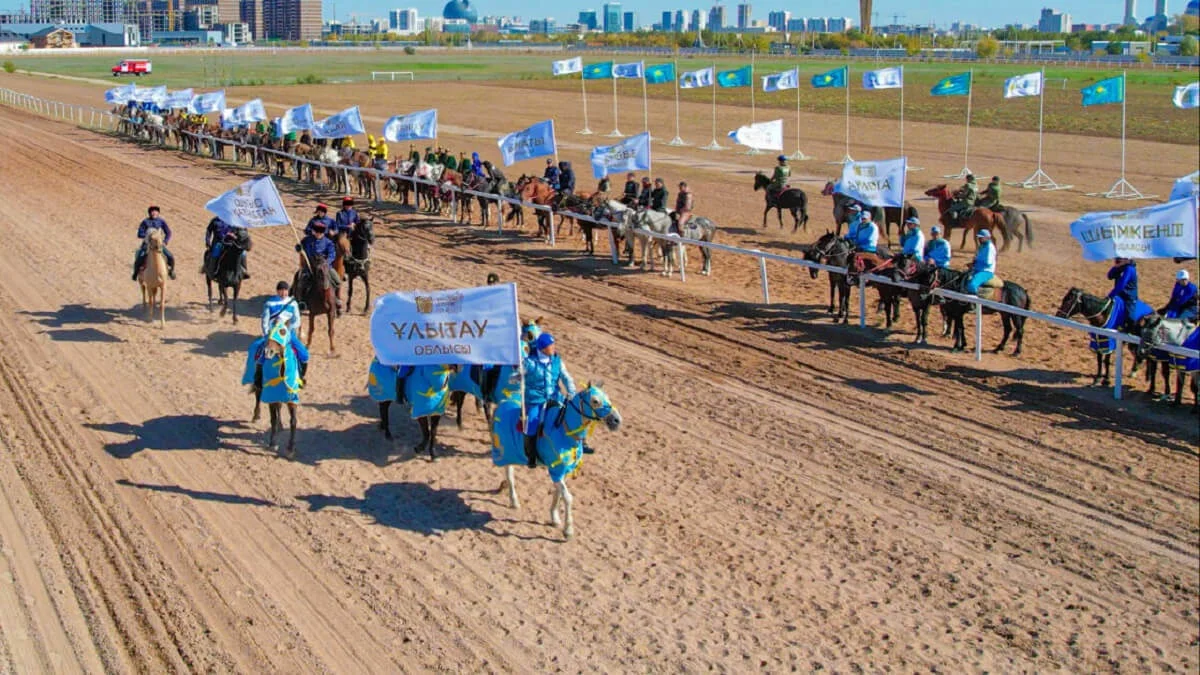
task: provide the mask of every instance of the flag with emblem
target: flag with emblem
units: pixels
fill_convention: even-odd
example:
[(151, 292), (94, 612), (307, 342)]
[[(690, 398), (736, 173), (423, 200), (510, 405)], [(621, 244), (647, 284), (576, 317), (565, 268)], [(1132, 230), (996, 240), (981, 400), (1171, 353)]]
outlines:
[(1200, 107), (1200, 83), (1192, 83), (1190, 84), (1176, 87), (1173, 97), (1173, 103), (1177, 108), (1186, 109), (1192, 109)]
[(1004, 85), (1004, 99), (1023, 97), (1039, 96), (1042, 94), (1043, 80), (1043, 75), (1041, 71), (1017, 76), (1006, 79)]
[(944, 78), (934, 85), (930, 92), (934, 96), (964, 96), (969, 95), (971, 88), (971, 72), (963, 73)]
[(843, 88), (847, 86), (848, 72), (848, 66), (844, 66), (840, 68), (815, 75), (811, 79), (811, 85), (815, 88)]
[(713, 86), (714, 80), (714, 70), (711, 66), (700, 70), (685, 72), (681, 76), (679, 84), (680, 88), (684, 89), (699, 88)]
[(574, 58), (556, 61), (552, 62), (552, 74), (556, 76), (568, 74), (579, 73), (583, 70), (582, 57), (574, 57)]
[(646, 67), (645, 77), (647, 84), (660, 84), (672, 82), (675, 78), (675, 69), (674, 64), (659, 64)]
[(726, 88), (751, 86), (752, 82), (752, 70), (751, 66), (746, 66), (741, 68), (733, 70), (719, 72), (717, 76), (717, 81), (720, 86)]
[(613, 65), (613, 77), (620, 79), (642, 79), (644, 70), (643, 61)]
[(280, 195), (270, 176), (263, 176), (243, 183), (237, 187), (209, 201), (205, 208), (233, 227), (255, 228), (290, 224), (287, 212)]
[(1099, 81), (1081, 90), (1082, 105), (1085, 107), (1095, 105), (1122, 103), (1124, 99), (1125, 88), (1124, 75)]
[(582, 79), (611, 79), (613, 76), (613, 61), (585, 65), (582, 71)]
[(763, 77), (763, 91), (769, 93), (799, 88), (799, 76), (798, 69), (793, 69), (784, 72), (768, 75)]

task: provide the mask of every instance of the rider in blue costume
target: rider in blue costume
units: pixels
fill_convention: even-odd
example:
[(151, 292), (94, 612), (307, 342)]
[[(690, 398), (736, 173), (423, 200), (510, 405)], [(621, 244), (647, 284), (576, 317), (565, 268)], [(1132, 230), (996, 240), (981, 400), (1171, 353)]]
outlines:
[(328, 208), (325, 204), (319, 203), (314, 210), (314, 214), (308, 223), (304, 231), (305, 235), (311, 235), (313, 232), (313, 228), (316, 223), (321, 223), (325, 228), (326, 235), (330, 236), (337, 231), (337, 225), (335, 221), (327, 216)]
[(1107, 298), (1119, 298), (1123, 301), (1126, 313), (1126, 321), (1134, 323), (1138, 322), (1153, 312), (1153, 308), (1138, 299), (1138, 275), (1135, 261), (1131, 259), (1118, 257), (1113, 260), (1113, 267), (1109, 270), (1107, 278), (1114, 281), (1114, 285)]
[(976, 234), (979, 241), (979, 247), (975, 258), (968, 272), (970, 276), (967, 282), (965, 290), (967, 294), (978, 295), (979, 288), (984, 284), (994, 278), (996, 269), (997, 253), (989, 230), (982, 229)]
[(575, 385), (561, 358), (556, 352), (555, 340), (550, 333), (541, 333), (534, 342), (534, 353), (524, 359), (525, 405), (526, 420), (524, 429), (526, 437), (526, 455), (530, 468), (535, 467), (537, 459), (536, 440), (543, 423), (552, 411), (576, 393)]
[[(218, 217), (214, 217), (207, 226), (205, 234), (205, 249), (208, 253), (206, 260), (208, 261), (207, 268), (211, 274), (216, 275), (217, 262), (220, 258), (226, 240), (236, 240), (239, 230), (226, 223)], [(239, 262), (243, 278), (250, 279), (246, 262), (246, 250), (240, 252)]]
[(909, 217), (904, 224), (905, 230), (900, 240), (902, 248), (900, 255), (906, 257), (915, 258), (919, 258), (924, 254), (925, 246), (925, 240), (924, 233), (921, 231), (919, 219), (915, 217)]
[(159, 229), (163, 232), (162, 252), (167, 261), (169, 277), (175, 280), (175, 262), (173, 254), (166, 248), (171, 238), (171, 229), (160, 216), (160, 209), (156, 206), (149, 206), (148, 215), (139, 225), (137, 232), (138, 239), (143, 240), (136, 254), (132, 280), (137, 281), (138, 275), (145, 261), (146, 253), (145, 239), (150, 230)]
[(558, 190), (559, 186), (560, 169), (554, 164), (554, 160), (550, 158), (547, 158), (546, 163), (546, 167), (544, 171), (543, 178), (548, 185), (553, 189)]
[(941, 228), (938, 224), (931, 227), (931, 240), (925, 245), (924, 252), (924, 259), (926, 263), (932, 264), (939, 268), (948, 269), (952, 256), (952, 250), (949, 241), (941, 236)]
[(877, 249), (879, 234), (879, 228), (873, 221), (870, 211), (863, 211), (861, 214), (861, 219), (857, 229), (854, 241), (857, 251), (865, 253), (876, 253)]
[(1179, 270), (1176, 275), (1176, 283), (1173, 287), (1169, 302), (1158, 312), (1168, 318), (1172, 318), (1185, 320), (1195, 323), (1198, 318), (1198, 290), (1197, 285), (1189, 281), (1189, 274), (1187, 270)]
[(349, 234), (352, 228), (360, 223), (360, 216), (354, 208), (354, 201), (353, 197), (347, 196), (342, 199), (342, 208), (335, 214), (334, 221), (334, 228), (328, 230), (328, 236), (331, 238), (339, 234)]
[(856, 241), (858, 228), (863, 216), (863, 209), (858, 203), (849, 205), (848, 209), (850, 216), (847, 222), (847, 230), (844, 239), (852, 244)]
[(560, 173), (559, 180), (559, 191), (563, 197), (573, 194), (576, 184), (576, 180), (575, 173), (569, 161), (561, 161), (559, 164)]

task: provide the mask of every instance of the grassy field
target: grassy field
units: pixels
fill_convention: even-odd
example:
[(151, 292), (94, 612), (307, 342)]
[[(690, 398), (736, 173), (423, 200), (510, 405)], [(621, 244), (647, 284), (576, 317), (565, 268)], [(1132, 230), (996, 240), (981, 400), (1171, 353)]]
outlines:
[[(283, 50), (276, 53), (240, 52), (188, 55), (166, 54), (153, 57), (155, 74), (137, 79), (138, 84), (199, 87), (293, 83), (318, 77), (328, 82), (368, 80), (372, 71), (411, 70), (421, 80), (475, 80), (520, 81), (522, 86), (558, 90), (578, 90), (578, 78), (552, 78), (548, 72), (552, 55), (484, 51), (471, 53), (406, 55), (398, 49), (338, 53)], [(1135, 70), (1128, 74), (1129, 138), (1195, 145), (1200, 144), (1200, 112), (1175, 109), (1171, 102), (1173, 87), (1196, 80), (1196, 71)], [(1047, 68), (1045, 125), (1046, 131), (1119, 138), (1121, 117), (1120, 105), (1081, 108), (1079, 89), (1098, 80), (1119, 74), (1115, 69)], [(1029, 66), (983, 64), (975, 66), (972, 124), (983, 127), (1036, 131), (1038, 115), (1037, 98), (1004, 101), (1001, 88), (1006, 77), (1035, 70)], [(966, 64), (914, 63), (906, 64), (905, 119), (961, 125), (965, 120), (966, 97), (935, 98), (927, 92), (940, 78), (966, 70)], [(106, 78), (120, 54), (109, 55), (13, 57), (16, 68), (67, 75)], [(853, 116), (897, 118), (899, 91), (862, 91), (861, 73), (888, 63), (858, 62), (851, 64), (851, 109)], [(844, 110), (844, 89), (812, 89), (806, 82), (811, 75), (841, 66), (835, 61), (800, 60), (802, 111), (839, 114)], [(766, 94), (758, 90), (755, 103), (762, 109), (779, 109), (771, 116), (795, 110), (796, 92)], [(793, 67), (798, 61), (769, 58), (757, 60), (756, 76)], [(749, 106), (749, 89), (718, 89), (718, 101)], [(667, 84), (649, 87), (651, 98), (672, 100), (675, 89)], [(703, 102), (712, 99), (708, 89), (681, 92), (683, 99)], [(710, 62), (687, 57), (679, 61), (680, 71), (706, 67)], [(744, 66), (748, 61), (726, 58), (715, 62), (719, 70)], [(639, 83), (623, 81), (618, 86), (628, 96), (640, 93)], [(596, 82), (595, 92), (602, 97), (609, 89), (609, 84)]]

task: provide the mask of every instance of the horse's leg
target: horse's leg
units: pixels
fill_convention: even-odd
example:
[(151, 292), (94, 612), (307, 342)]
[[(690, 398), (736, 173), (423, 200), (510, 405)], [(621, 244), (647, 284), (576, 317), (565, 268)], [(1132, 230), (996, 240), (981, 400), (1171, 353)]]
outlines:
[(440, 415), (434, 415), (429, 418), (429, 431), (428, 452), (431, 461), (436, 461), (439, 459), (435, 454), (435, 450), (437, 431), (441, 417)]
[(833, 314), (834, 312), (834, 305), (835, 289), (836, 285), (832, 275), (829, 275), (829, 305), (826, 313)]
[(564, 504), (565, 518), (565, 524), (563, 532), (565, 538), (572, 539), (575, 534), (573, 519), (573, 497), (567, 487), (565, 476), (557, 485), (559, 494)]
[(261, 417), (261, 393), (262, 395), (261, 383), (255, 383), (254, 388), (254, 395), (255, 401), (254, 412), (252, 418), (252, 422), (257, 422)]
[(213, 302), (212, 284), (212, 280), (206, 276), (207, 297), (209, 310), (211, 311)]
[(351, 274), (347, 276), (347, 296), (346, 305), (348, 314), (352, 305), (353, 290), (355, 275)]
[(365, 268), (361, 276), (364, 286), (364, 314), (368, 312), (369, 308), (371, 295), (370, 290), (369, 273)]
[(328, 335), (330, 346), (330, 355), (335, 354), (336, 351), (334, 341), (334, 333), (335, 335), (334, 326), (334, 316), (335, 312), (334, 308), (330, 308), (329, 312), (327, 313)]
[(297, 403), (288, 403), (289, 415), (289, 439), (286, 450), (288, 459), (295, 459), (295, 438), (297, 426)]
[(1020, 356), (1023, 346), (1024, 327), (1027, 318), (1018, 316), (1013, 316), (1012, 319), (1015, 329), (1015, 339), (1016, 345), (1012, 354), (1014, 356)]
[(160, 316), (160, 328), (165, 329), (165, 281), (158, 289), (158, 300)]
[(1012, 319), (1008, 314), (1001, 312), (1001, 317), (1003, 329), (1003, 336), (1001, 341), (993, 351), (995, 353), (1000, 353), (1006, 345), (1012, 330)]
[(413, 449), (414, 458), (420, 455), (430, 440), (430, 423), (428, 417), (422, 417), (417, 420), (422, 435), (421, 439)]
[(279, 424), (279, 404), (271, 403), (269, 406), (270, 426), (267, 445), (268, 449), (276, 450), (275, 439), (276, 431)]
[[(1147, 374), (1148, 388), (1147, 395), (1152, 398), (1153, 398), (1156, 392), (1156, 378), (1158, 370), (1158, 362), (1153, 360), (1147, 370)], [(1169, 390), (1169, 373), (1168, 378), (1167, 386)]]
[(315, 324), (316, 312), (310, 307), (309, 314), (309, 323), (307, 335), (307, 339), (305, 341), (305, 346), (310, 346), (314, 343), (312, 341), (315, 328)]
[(380, 416), (379, 428), (383, 431), (386, 439), (391, 440), (393, 437), (390, 431), (390, 409), (391, 401), (383, 401), (378, 403), (378, 405)]
[(454, 406), (455, 410), (456, 427), (459, 429), (463, 429), (462, 418), (462, 409), (465, 399), (465, 392), (456, 391), (451, 393), (450, 398), (450, 403)]
[(510, 508), (515, 509), (519, 509), (520, 505), (515, 485), (515, 476), (514, 465), (509, 464), (505, 468), (505, 480), (501, 487), (501, 491), (507, 486), (510, 503)]

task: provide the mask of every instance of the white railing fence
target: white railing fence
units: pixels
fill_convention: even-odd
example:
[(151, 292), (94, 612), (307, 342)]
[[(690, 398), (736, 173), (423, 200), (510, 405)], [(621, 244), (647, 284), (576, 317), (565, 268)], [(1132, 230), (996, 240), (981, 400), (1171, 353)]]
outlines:
[[(975, 319), (974, 332), (975, 360), (982, 360), (982, 308), (1019, 316), (1084, 334), (1107, 337), (1115, 341), (1116, 368), (1113, 393), (1115, 399), (1122, 399), (1124, 352), (1125, 345), (1140, 345), (1138, 337), (1000, 303), (943, 289), (931, 289), (930, 294), (972, 305)], [(347, 188), (351, 185), (351, 175), (365, 173), (372, 178), (375, 203), (382, 203), (382, 189), (385, 179), (411, 183), (413, 193), (418, 185), (437, 187), (437, 181), (371, 168), (332, 164), (272, 149), (190, 132), (177, 132), (192, 137), (211, 150), (217, 144), (249, 151), (253, 161), (256, 153), (275, 155), (298, 164), (341, 171)], [(504, 234), (503, 204), (545, 213), (552, 219), (548, 242), (552, 246), (556, 245), (552, 216), (560, 215), (607, 228), (612, 262), (617, 265), (619, 258), (615, 234), (622, 224), (588, 214), (553, 210), (550, 206), (526, 202), (517, 198), (459, 188), (451, 193), (450, 218), (457, 219), (460, 200), (472, 197), (495, 202), (497, 209), (497, 234)], [(122, 119), (106, 110), (51, 101), (0, 88), (0, 103), (78, 124), (93, 129), (116, 130)], [(758, 261), (763, 302), (770, 305), (767, 261), (827, 272), (846, 274), (847, 269), (817, 263), (799, 258), (710, 242), (705, 242), (639, 230), (637, 236), (754, 258)], [(858, 278), (859, 301), (858, 305), (859, 327), (866, 327), (867, 313), (866, 291), (868, 283), (884, 284), (917, 290), (916, 285), (870, 274), (860, 274)], [(1200, 359), (1200, 351), (1162, 345), (1159, 350), (1179, 356)], [(685, 273), (681, 270), (681, 281), (686, 281)]]

